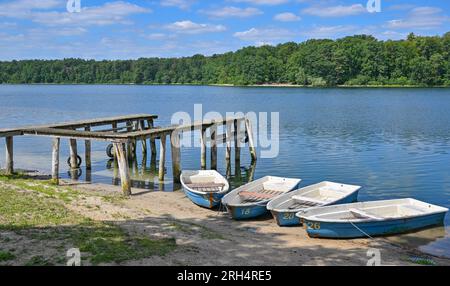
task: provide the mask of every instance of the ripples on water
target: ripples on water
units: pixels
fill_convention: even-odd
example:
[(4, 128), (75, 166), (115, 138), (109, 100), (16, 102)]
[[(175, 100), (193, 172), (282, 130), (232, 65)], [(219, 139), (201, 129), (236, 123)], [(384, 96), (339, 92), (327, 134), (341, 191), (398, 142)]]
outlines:
[[(159, 125), (170, 124), (171, 115), (178, 111), (185, 111), (192, 114), (196, 103), (203, 103), (203, 112), (216, 111), (223, 113), (230, 111), (280, 112), (280, 155), (272, 159), (259, 159), (255, 170), (250, 169), (248, 152), (243, 149), (242, 162), (244, 167), (231, 170), (231, 185), (238, 186), (254, 175), (256, 179), (268, 174), (303, 178), (302, 186), (325, 180), (361, 185), (360, 200), (385, 199), (411, 197), (450, 208), (450, 111), (450, 89), (320, 89), (282, 88), (251, 88), (164, 86), (0, 86), (0, 128), (29, 124), (57, 122), (135, 113), (151, 113), (160, 115)], [(49, 172), (51, 164), (51, 139), (22, 137), (15, 140), (15, 162), (17, 167)], [(420, 248), (432, 253), (450, 256), (449, 240), (443, 227), (433, 231), (423, 232), (407, 237), (399, 236), (401, 242), (411, 244), (414, 236)], [(119, 183), (113, 178), (114, 170), (104, 154), (106, 143), (93, 143), (93, 171), (89, 175), (94, 182)], [(175, 188), (170, 182), (160, 185), (149, 157), (144, 165), (140, 157), (133, 176), (140, 187), (156, 190), (171, 191)], [(182, 161), (184, 169), (199, 169), (200, 150), (186, 147), (182, 152)], [(223, 148), (219, 148), (219, 172), (226, 174)], [(68, 156), (67, 142), (62, 142), (63, 158)], [(171, 178), (170, 151), (167, 166), (167, 178)], [(67, 166), (62, 166), (63, 176), (67, 177)], [(0, 144), (0, 153), (4, 153), (4, 144)], [(4, 165), (4, 156), (0, 156), (0, 165)], [(450, 224), (448, 215), (445, 224)], [(85, 172), (80, 179), (87, 178)]]

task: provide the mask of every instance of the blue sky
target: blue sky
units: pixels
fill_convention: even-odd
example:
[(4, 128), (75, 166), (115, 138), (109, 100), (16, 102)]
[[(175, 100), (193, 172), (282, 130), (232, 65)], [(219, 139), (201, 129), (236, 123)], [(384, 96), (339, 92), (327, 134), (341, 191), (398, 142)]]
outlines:
[(300, 42), (312, 38), (335, 38), (357, 34), (370, 34), (380, 39), (402, 39), (410, 32), (422, 35), (441, 35), (450, 30), (450, 0), (429, 1), (421, 0), (381, 0), (381, 13), (369, 13), (366, 8), (368, 0), (225, 0), (215, 1), (193, 0), (81, 0), (81, 12), (71, 14), (67, 9), (67, 2), (77, 0), (0, 0), (0, 60), (25, 59), (53, 59), (69, 57), (76, 57), (88, 59), (132, 59), (142, 57), (174, 57), (189, 56), (198, 53), (208, 55), (236, 50), (242, 47), (252, 45), (275, 44), (290, 41)]

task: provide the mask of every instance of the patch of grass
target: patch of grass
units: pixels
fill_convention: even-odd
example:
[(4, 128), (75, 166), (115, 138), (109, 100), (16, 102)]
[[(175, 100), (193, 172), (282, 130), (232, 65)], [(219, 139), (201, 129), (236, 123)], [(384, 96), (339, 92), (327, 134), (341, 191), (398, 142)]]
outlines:
[(436, 264), (432, 259), (417, 257), (411, 257), (409, 258), (410, 262), (420, 265), (423, 265), (432, 266)]
[(43, 256), (37, 255), (39, 256), (34, 256), (29, 260), (25, 263), (25, 266), (50, 266), (54, 265), (51, 261)]
[(176, 248), (176, 244), (175, 239), (161, 239), (155, 240), (145, 237), (132, 237), (125, 233), (119, 228), (112, 226), (105, 226), (102, 228), (98, 228), (90, 233), (79, 233), (76, 239), (81, 251), (91, 253), (90, 259), (91, 263), (96, 264), (114, 262), (118, 263), (129, 260), (135, 260), (156, 255), (159, 256), (163, 256), (172, 251)]
[(19, 192), (16, 190), (9, 188), (0, 187), (0, 228), (13, 230), (19, 228), (70, 224), (79, 223), (85, 220), (78, 215), (74, 215), (72, 212), (65, 208), (63, 204), (54, 199), (41, 197), (31, 192)]
[(4, 175), (0, 174), (0, 181), (4, 182), (13, 186), (19, 188), (26, 190), (33, 191), (38, 193), (43, 194), (49, 197), (59, 199), (65, 202), (69, 202), (73, 200), (73, 198), (79, 196), (79, 192), (72, 189), (66, 187), (62, 188), (62, 187), (55, 186), (51, 180), (34, 180), (26, 177), (26, 175), (18, 174), (8, 175)]
[(189, 223), (185, 222), (181, 223), (173, 221), (169, 224), (172, 228), (180, 231), (186, 233), (193, 233), (198, 232), (203, 239), (215, 239), (226, 240), (221, 234), (201, 225), (193, 223)]
[(0, 262), (8, 261), (14, 259), (15, 257), (16, 256), (12, 253), (8, 251), (0, 251)]
[[(176, 243), (174, 239), (153, 239), (141, 236), (131, 236), (118, 225), (102, 222), (93, 221), (67, 209), (60, 196), (52, 196), (52, 193), (46, 193), (49, 189), (45, 186), (36, 187), (35, 182), (14, 181), (8, 182), (8, 187), (0, 186), (0, 230), (11, 230), (31, 241), (30, 243), (39, 243), (45, 241), (52, 241), (52, 246), (57, 250), (61, 248), (66, 249), (68, 244), (79, 249), (82, 253), (82, 263), (88, 261), (93, 264), (108, 263), (118, 263), (130, 260), (136, 260), (155, 255), (162, 256), (176, 249)], [(60, 263), (62, 257), (47, 257), (43, 255), (36, 255), (27, 261), (25, 265), (51, 265)], [(55, 252), (60, 254), (61, 250)], [(28, 191), (32, 187), (32, 192)], [(9, 185), (18, 187), (9, 187)]]

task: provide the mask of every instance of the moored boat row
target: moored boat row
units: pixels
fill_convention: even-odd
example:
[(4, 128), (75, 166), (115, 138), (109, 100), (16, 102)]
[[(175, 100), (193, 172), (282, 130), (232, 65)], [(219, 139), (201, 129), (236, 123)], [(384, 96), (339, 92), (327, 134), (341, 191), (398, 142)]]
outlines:
[(267, 176), (239, 187), (231, 191), (227, 180), (216, 171), (183, 171), (181, 175), (181, 181), (184, 191), (189, 199), (197, 205), (208, 208), (213, 208), (221, 205), (225, 206), (232, 218), (238, 220), (255, 218), (270, 212), (279, 226), (288, 226), (303, 225), (310, 237), (339, 238), (348, 238), (367, 237), (400, 233), (442, 224), (448, 209), (409, 198), (404, 199), (364, 202), (356, 203), (360, 186), (325, 181), (298, 189), (301, 179)]

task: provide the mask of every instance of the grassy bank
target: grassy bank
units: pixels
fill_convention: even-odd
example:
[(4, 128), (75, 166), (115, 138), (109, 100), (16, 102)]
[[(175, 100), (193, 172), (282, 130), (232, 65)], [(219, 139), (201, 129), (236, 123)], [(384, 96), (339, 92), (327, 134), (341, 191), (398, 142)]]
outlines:
[(20, 176), (6, 176), (0, 174), (0, 265), (65, 265), (67, 260), (66, 251), (72, 248), (78, 248), (81, 252), (82, 264), (87, 265), (110, 264), (119, 264), (152, 256), (164, 256), (176, 248), (175, 240), (170, 238), (156, 239), (141, 235), (131, 235), (113, 222), (97, 221), (90, 219), (71, 210), (67, 206), (74, 200), (79, 198), (80, 194), (69, 188), (62, 188), (54, 186), (48, 181), (41, 181), (30, 179)]

